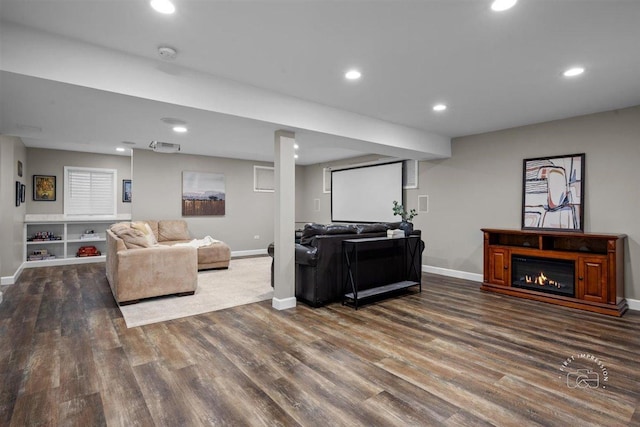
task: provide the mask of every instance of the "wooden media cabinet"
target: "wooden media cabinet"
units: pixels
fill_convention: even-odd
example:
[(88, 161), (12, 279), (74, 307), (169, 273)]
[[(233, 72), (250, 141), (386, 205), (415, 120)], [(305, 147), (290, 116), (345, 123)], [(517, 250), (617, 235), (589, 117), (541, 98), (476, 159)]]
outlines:
[[(482, 229), (484, 236), (484, 258), (482, 290), (494, 292), (581, 309), (608, 315), (621, 316), (628, 308), (624, 295), (624, 246), (626, 235), (614, 235), (574, 232), (492, 229)], [(513, 276), (514, 270), (512, 260), (527, 258), (534, 260), (560, 262), (573, 266), (570, 294), (559, 294), (551, 290), (536, 290), (534, 285), (527, 288), (516, 286), (517, 280)]]

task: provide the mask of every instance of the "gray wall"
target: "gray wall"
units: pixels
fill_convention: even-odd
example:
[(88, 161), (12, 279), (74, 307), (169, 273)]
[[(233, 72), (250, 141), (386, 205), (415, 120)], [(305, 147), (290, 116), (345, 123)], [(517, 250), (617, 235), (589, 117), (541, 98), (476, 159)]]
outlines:
[[(186, 219), (193, 237), (199, 238), (209, 235), (230, 245), (232, 251), (255, 250), (265, 250), (273, 240), (274, 232), (274, 193), (253, 192), (253, 165), (274, 166), (269, 163), (182, 154), (167, 154), (157, 153), (147, 150), (133, 150), (132, 213), (134, 220), (151, 219)], [(181, 217), (182, 171), (221, 173), (225, 175), (226, 197), (226, 214), (222, 216)], [(260, 238), (254, 239), (257, 234)]]
[[(28, 176), (25, 169), (26, 163), (26, 148), (19, 138), (0, 135), (0, 234), (2, 241), (0, 245), (0, 276), (13, 276), (21, 264), (23, 251), (23, 223), (26, 205), (22, 203), (19, 207), (15, 207), (15, 184), (17, 180), (28, 187)], [(23, 177), (18, 177), (17, 161), (23, 162)]]
[[(131, 214), (131, 203), (122, 203), (122, 179), (131, 179), (131, 158), (127, 156), (100, 154), (37, 148), (28, 148), (25, 179), (29, 182), (26, 189), (27, 214), (64, 214), (64, 167), (69, 166), (99, 168), (117, 169), (118, 189), (118, 197), (117, 214)], [(52, 202), (48, 201), (32, 201), (32, 177), (34, 175), (56, 175), (56, 200)]]
[(487, 227), (520, 229), (521, 225), (522, 182), (522, 161), (526, 158), (581, 153), (586, 153), (585, 178), (585, 232), (623, 233), (628, 235), (625, 262), (625, 294), (627, 298), (640, 299), (640, 227), (638, 221), (640, 210), (640, 193), (637, 187), (640, 180), (640, 107), (625, 109), (454, 139), (452, 143), (452, 158), (444, 160), (420, 162), (420, 190), (410, 190), (409, 198), (416, 204), (418, 194), (429, 194), (430, 211), (415, 218), (414, 225), (423, 230), (423, 237), (427, 245), (423, 263), (431, 266), (482, 274), (482, 228)]

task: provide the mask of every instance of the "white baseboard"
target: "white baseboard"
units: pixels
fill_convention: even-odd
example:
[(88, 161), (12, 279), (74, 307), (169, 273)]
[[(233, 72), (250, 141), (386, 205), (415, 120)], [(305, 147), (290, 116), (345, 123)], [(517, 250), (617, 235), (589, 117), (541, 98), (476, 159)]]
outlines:
[(232, 251), (231, 253), (231, 257), (253, 256), (258, 255), (267, 255), (268, 253), (266, 248), (264, 249), (245, 250), (239, 251)]
[(279, 299), (274, 297), (272, 300), (272, 307), (278, 310), (283, 310), (296, 307), (296, 298), (294, 297), (290, 297), (282, 299)]
[[(430, 266), (426, 265), (422, 265), (422, 271), (424, 272), (442, 275), (444, 276), (464, 279), (479, 282), (483, 282), (483, 275), (479, 274), (443, 268)], [(629, 308), (629, 310), (640, 311), (640, 300), (632, 299), (627, 298), (626, 300)]]
[(639, 311), (640, 311), (640, 300), (634, 299), (626, 299), (627, 302), (630, 310)]
[(425, 265), (422, 265), (422, 271), (424, 272), (442, 275), (445, 276), (480, 282), (483, 280), (483, 275), (479, 274), (437, 267)]
[(24, 268), (24, 263), (22, 263), (18, 268), (15, 273), (11, 276), (8, 276), (0, 277), (0, 285), (10, 285), (15, 284), (22, 272)]

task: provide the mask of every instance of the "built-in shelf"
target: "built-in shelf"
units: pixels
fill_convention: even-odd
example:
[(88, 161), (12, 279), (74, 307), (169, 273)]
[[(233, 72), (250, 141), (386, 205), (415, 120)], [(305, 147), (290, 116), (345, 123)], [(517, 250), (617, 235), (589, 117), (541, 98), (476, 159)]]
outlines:
[[(119, 221), (130, 219), (123, 216), (115, 218), (100, 218), (88, 217), (69, 219), (59, 215), (26, 215), (24, 226), (24, 248), (23, 259), (25, 268), (46, 266), (100, 262), (104, 262), (106, 258), (106, 229), (112, 224)], [(28, 241), (28, 238), (38, 232), (48, 231), (62, 238), (58, 240)], [(84, 257), (76, 256), (78, 249), (83, 246), (94, 246), (102, 253), (98, 256)], [(40, 260), (29, 260), (29, 256), (39, 250), (43, 250), (56, 257)], [(86, 238), (79, 238), (89, 230), (93, 230), (96, 237)]]

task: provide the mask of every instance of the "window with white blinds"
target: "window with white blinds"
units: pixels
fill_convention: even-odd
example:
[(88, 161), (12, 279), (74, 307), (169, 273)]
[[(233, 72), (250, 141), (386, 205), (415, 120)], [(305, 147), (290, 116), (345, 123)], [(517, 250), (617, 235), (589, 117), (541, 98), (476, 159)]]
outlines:
[(115, 216), (117, 212), (117, 189), (116, 185), (117, 171), (113, 169), (83, 168), (77, 167), (65, 167), (64, 211), (66, 215), (94, 215)]
[(275, 192), (275, 181), (274, 168), (270, 167), (260, 166), (254, 165), (254, 192)]

